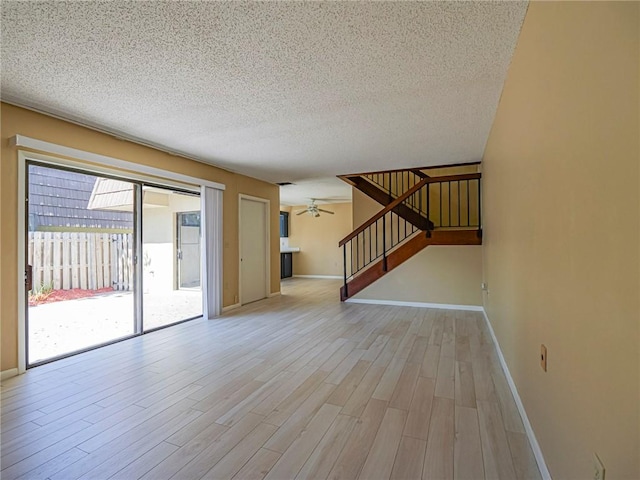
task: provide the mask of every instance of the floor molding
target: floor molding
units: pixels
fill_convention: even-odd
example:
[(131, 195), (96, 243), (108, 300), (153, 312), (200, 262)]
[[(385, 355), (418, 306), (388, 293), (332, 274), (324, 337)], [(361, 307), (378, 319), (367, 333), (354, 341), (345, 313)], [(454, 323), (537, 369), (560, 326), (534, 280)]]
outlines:
[(0, 375), (0, 380), (4, 381), (5, 380), (18, 375), (18, 370), (17, 368), (13, 368), (1, 372)]
[[(222, 308), (222, 313), (225, 313), (229, 311), (234, 310), (241, 307), (243, 305), (240, 303), (236, 303)], [(281, 292), (275, 292), (268, 294), (268, 296), (264, 298), (270, 298), (281, 295)], [(260, 299), (263, 300), (265, 299)], [(254, 302), (249, 302), (252, 303)]]
[(293, 275), (294, 278), (306, 278), (325, 279), (343, 279), (343, 276), (337, 275)]
[(524, 425), (527, 436), (535, 457), (537, 465), (543, 480), (553, 480), (544, 460), (543, 454), (525, 410), (522, 402), (502, 352), (498, 341), (486, 311), (482, 308), (482, 312), (496, 349), (501, 366), (506, 378)]
[(236, 304), (229, 305), (222, 308), (222, 313), (224, 313), (238, 308), (242, 305), (239, 303), (234, 303)]
[(373, 304), (378, 305), (403, 306), (425, 308), (472, 311), (483, 311), (482, 306), (468, 305), (442, 304), (438, 303), (413, 302), (389, 300), (367, 299), (350, 298), (344, 302), (347, 303)]

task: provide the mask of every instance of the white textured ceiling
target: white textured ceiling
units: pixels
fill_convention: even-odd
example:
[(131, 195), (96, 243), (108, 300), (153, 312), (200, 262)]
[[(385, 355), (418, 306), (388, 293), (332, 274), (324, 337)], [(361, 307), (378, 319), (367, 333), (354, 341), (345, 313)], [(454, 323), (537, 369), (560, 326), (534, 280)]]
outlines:
[(527, 5), (522, 2), (326, 2), (46, 2), (16, 2), (2, 1), (2, 98), (157, 145), (222, 167), (270, 181), (297, 181), (362, 171), (475, 161), (481, 158)]

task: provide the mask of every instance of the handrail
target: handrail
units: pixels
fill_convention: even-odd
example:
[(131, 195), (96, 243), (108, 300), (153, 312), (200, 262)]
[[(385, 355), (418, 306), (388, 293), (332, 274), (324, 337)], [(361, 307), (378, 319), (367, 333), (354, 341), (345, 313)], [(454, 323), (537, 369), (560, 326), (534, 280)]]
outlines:
[(479, 165), (483, 162), (478, 161), (476, 162), (471, 162), (451, 164), (417, 167), (413, 167), (401, 169), (397, 169), (380, 171), (374, 171), (357, 173), (338, 175), (336, 176), (340, 178), (366, 175), (387, 173), (394, 172), (401, 172), (415, 170), (426, 170), (446, 168), (463, 167), (468, 166)]
[(426, 174), (419, 169), (415, 168), (417, 169), (414, 169), (408, 170), (421, 178), (427, 178), (430, 176)]
[(481, 173), (471, 173), (469, 174), (453, 175), (437, 177), (428, 177), (423, 179), (408, 190), (404, 194), (397, 198), (369, 219), (340, 241), (338, 246), (341, 247), (383, 216), (388, 212), (392, 210), (425, 185), (427, 184), (454, 181), (472, 180), (481, 178)]
[(480, 179), (482, 175), (479, 173), (468, 173), (470, 174), (448, 175), (449, 176), (432, 177), (426, 178), (426, 183), (442, 183), (452, 181), (460, 181), (467, 180)]
[[(389, 195), (389, 201), (403, 193), (406, 188), (410, 188), (415, 183), (429, 176), (418, 171), (410, 170), (405, 171), (391, 172), (377, 174), (369, 174), (358, 177), (367, 180)], [(352, 182), (356, 188), (360, 188), (353, 182)], [(351, 182), (352, 178), (346, 181)]]
[(388, 212), (392, 210), (421, 188), (433, 179), (430, 177), (422, 180), (416, 184), (377, 213), (340, 241), (338, 246), (340, 247), (359, 234), (376, 221), (382, 217)]

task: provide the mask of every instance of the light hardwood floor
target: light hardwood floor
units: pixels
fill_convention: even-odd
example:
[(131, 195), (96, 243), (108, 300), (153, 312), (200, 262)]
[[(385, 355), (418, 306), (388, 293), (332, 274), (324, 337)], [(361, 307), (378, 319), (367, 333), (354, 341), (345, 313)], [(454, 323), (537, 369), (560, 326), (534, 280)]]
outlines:
[(353, 479), (540, 478), (522, 423), (481, 315), (474, 312), (339, 303), (337, 280), (293, 279), (283, 282), (282, 295), (244, 307), (213, 321), (197, 320), (29, 370), (26, 374), (2, 382), (1, 479), (201, 479)]

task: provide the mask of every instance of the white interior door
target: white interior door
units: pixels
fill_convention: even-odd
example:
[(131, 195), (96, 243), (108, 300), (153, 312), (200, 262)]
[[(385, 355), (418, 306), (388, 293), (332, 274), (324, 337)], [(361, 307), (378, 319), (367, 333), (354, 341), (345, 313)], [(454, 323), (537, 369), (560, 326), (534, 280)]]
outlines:
[(240, 198), (240, 236), (241, 278), (241, 303), (245, 304), (266, 298), (267, 294), (267, 203), (246, 198)]

